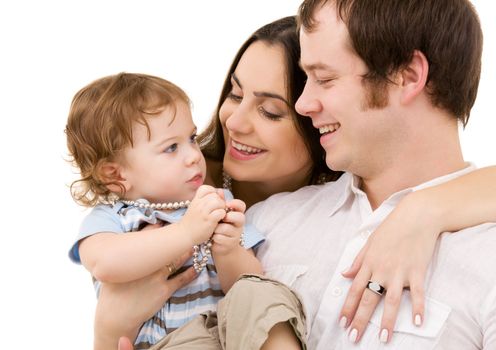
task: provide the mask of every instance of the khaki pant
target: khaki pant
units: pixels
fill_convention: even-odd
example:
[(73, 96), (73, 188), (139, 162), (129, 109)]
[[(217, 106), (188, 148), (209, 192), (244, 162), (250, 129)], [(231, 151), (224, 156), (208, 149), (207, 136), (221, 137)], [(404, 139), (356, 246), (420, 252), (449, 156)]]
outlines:
[(184, 349), (193, 350), (197, 349), (234, 350), (252, 350), (259, 349), (267, 339), (268, 333), (273, 326), (281, 322), (289, 322), (302, 345), (302, 349), (306, 349), (305, 340), (306, 331), (305, 326), (305, 316), (300, 301), (288, 287), (280, 283), (261, 276), (253, 275), (244, 275), (235, 283), (226, 296), (218, 305), (218, 311), (200, 315), (194, 319), (165, 337), (150, 349), (156, 350), (161, 349)]

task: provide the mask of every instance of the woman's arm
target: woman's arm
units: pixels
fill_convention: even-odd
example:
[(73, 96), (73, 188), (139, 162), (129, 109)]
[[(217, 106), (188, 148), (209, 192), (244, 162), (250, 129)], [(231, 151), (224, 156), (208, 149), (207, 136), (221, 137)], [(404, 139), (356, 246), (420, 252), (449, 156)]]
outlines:
[(433, 220), (433, 225), (437, 224), (439, 231), (436, 236), (442, 232), (452, 232), (461, 230), (465, 228), (478, 225), (487, 222), (496, 221), (496, 166), (492, 166), (476, 170), (470, 173), (439, 185), (427, 188), (412, 194), (418, 198), (412, 199), (413, 205), (424, 206), (429, 210), (426, 213), (428, 219)]
[(437, 239), (442, 232), (453, 232), (489, 221), (496, 221), (496, 166), (486, 168), (480, 169), (442, 184), (417, 191), (407, 195), (372, 235), (351, 266), (343, 275), (354, 280), (343, 306), (340, 319), (347, 320), (342, 324), (357, 329), (358, 334), (362, 334), (374, 310), (381, 298), (365, 289), (369, 280), (377, 281), (386, 287), (384, 314), (382, 320), (381, 329), (387, 329), (390, 336), (394, 326), (403, 288), (409, 287), (413, 306), (412, 315), (412, 322), (419, 326), (424, 320), (424, 282), (427, 269), (432, 257)]

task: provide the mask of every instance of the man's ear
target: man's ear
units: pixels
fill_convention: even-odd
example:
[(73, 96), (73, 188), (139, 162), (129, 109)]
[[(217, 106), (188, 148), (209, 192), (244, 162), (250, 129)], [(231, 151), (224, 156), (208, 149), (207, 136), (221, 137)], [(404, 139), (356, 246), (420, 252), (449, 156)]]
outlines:
[(118, 163), (114, 162), (103, 162), (99, 167), (99, 171), (101, 179), (105, 183), (108, 190), (114, 193), (122, 195), (122, 186), (126, 191), (126, 192), (130, 190), (130, 183), (126, 180), (122, 166)]
[(429, 64), (427, 59), (421, 51), (415, 50), (412, 58), (410, 62), (400, 73), (400, 82), (402, 90), (401, 95), (401, 104), (409, 104), (423, 91), (426, 86), (429, 69)]

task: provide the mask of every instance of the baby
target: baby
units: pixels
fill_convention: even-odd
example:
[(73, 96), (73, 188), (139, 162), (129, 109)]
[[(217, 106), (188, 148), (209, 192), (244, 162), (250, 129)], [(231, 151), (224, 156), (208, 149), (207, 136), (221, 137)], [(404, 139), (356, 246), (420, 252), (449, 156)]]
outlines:
[[(72, 260), (85, 266), (93, 276), (97, 292), (108, 283), (123, 283), (140, 279), (165, 267), (173, 274), (176, 269), (173, 262), (193, 247), (193, 258), (185, 265), (193, 265), (199, 276), (195, 280), (175, 293), (155, 316), (143, 324), (135, 341), (135, 349), (147, 348), (200, 313), (215, 310), (217, 303), (242, 273), (262, 274), (262, 267), (251, 249), (263, 241), (263, 237), (250, 226), (244, 226), (244, 202), (232, 198), (229, 191), (214, 188), (203, 184), (206, 174), (206, 163), (196, 141), (196, 129), (191, 116), (189, 99), (179, 87), (161, 78), (142, 74), (121, 73), (94, 81), (79, 91), (73, 99), (66, 127), (68, 149), (81, 177), (71, 185), (71, 194), (78, 203), (93, 209), (82, 223), (79, 234), (69, 253)], [(162, 223), (161, 227), (139, 231), (144, 225)]]

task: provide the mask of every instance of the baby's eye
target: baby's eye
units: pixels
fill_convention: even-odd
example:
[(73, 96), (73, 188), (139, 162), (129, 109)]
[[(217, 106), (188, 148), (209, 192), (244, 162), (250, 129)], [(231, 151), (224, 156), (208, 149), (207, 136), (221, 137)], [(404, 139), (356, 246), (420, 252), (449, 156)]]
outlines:
[(197, 137), (198, 137), (196, 133), (192, 135), (191, 135), (190, 139), (191, 143), (196, 143), (197, 141)]
[(175, 143), (171, 145), (164, 150), (165, 153), (172, 153), (176, 151), (178, 146), (177, 143)]

